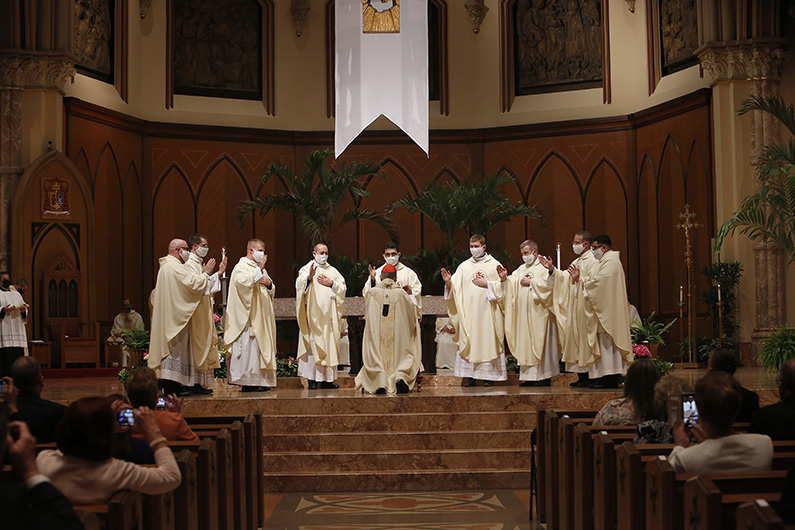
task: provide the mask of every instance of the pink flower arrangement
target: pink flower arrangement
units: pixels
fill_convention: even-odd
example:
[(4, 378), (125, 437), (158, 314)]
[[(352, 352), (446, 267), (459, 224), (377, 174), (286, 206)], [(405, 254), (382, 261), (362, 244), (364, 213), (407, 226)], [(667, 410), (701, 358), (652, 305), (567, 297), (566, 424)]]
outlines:
[(213, 314), (213, 319), (215, 324), (220, 324), (221, 322), (221, 318), (219, 315), (215, 314)]
[(646, 345), (641, 344), (639, 345), (633, 345), (633, 353), (636, 358), (651, 358), (651, 353), (649, 349)]

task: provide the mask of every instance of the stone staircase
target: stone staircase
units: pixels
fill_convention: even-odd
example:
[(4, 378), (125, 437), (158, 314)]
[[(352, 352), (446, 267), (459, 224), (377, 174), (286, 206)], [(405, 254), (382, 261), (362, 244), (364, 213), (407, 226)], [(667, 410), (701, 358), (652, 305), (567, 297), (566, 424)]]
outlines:
[(265, 431), (265, 482), (267, 490), (277, 492), (390, 491), (451, 490), (488, 488), (511, 489), (528, 489), (530, 482), (530, 434), (535, 424), (536, 404), (525, 395), (500, 393), (435, 395), (413, 393), (405, 396), (342, 396), (331, 392), (311, 396), (273, 400), (261, 404)]

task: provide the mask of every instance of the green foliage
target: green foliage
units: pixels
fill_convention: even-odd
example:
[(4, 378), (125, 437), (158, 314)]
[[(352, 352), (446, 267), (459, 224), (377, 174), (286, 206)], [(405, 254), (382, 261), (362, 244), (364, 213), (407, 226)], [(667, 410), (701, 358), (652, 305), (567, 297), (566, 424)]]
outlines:
[[(358, 220), (370, 221), (384, 228), (391, 238), (397, 242), (399, 236), (391, 219), (374, 211), (360, 208), (360, 198), (370, 196), (364, 187), (366, 179), (376, 177), (384, 178), (380, 166), (356, 162), (348, 164), (338, 160), (332, 168), (325, 163), (332, 150), (317, 150), (309, 154), (300, 173), (294, 172), (289, 166), (274, 164), (269, 165), (262, 179), (264, 185), (274, 176), (278, 177), (288, 190), (282, 194), (264, 194), (252, 200), (240, 201), (237, 218), (242, 227), (249, 214), (256, 211), (263, 217), (274, 208), (293, 214), (313, 244), (320, 242), (331, 244), (332, 235), (341, 225)], [(340, 208), (350, 198), (354, 200), (354, 207), (349, 209), (340, 217)]]
[[(721, 333), (725, 340), (733, 343), (738, 329), (735, 316), (737, 308), (736, 289), (742, 276), (743, 269), (739, 261), (718, 262), (704, 267), (702, 273), (710, 283), (711, 287), (701, 293), (702, 298), (708, 309), (712, 323), (713, 336), (718, 337)], [(722, 323), (719, 323), (719, 314), (717, 302), (717, 284), (721, 285), (721, 297), (723, 313), (722, 318)]]
[[(695, 362), (706, 362), (713, 351), (720, 347), (731, 349), (735, 346), (732, 342), (724, 338), (722, 346), (718, 338), (700, 337), (696, 337), (695, 358)], [(688, 352), (689, 338), (685, 337), (679, 344), (679, 357), (684, 360), (688, 358)]]
[(298, 365), (298, 361), (294, 358), (290, 357), (286, 358), (277, 356), (277, 377), (297, 377)]
[(670, 370), (674, 365), (670, 362), (657, 358), (659, 359), (653, 359), (653, 361), (663, 376), (668, 374)]
[(387, 211), (403, 206), (410, 213), (420, 212), (441, 230), (445, 238), (444, 247), (451, 252), (455, 247), (461, 233), (467, 238), (476, 233), (486, 235), (493, 227), (516, 216), (523, 216), (539, 220), (543, 218), (535, 207), (525, 205), (521, 202), (513, 203), (502, 189), (503, 185), (513, 182), (513, 178), (505, 173), (501, 172), (484, 178), (458, 183), (453, 182), (441, 183), (437, 181), (416, 195), (410, 195), (394, 202)]
[[(791, 262), (795, 262), (795, 170), (795, 140), (791, 136), (787, 142), (780, 144), (773, 144), (766, 146), (757, 169), (761, 189), (745, 198), (738, 210), (734, 212), (729, 220), (720, 227), (715, 240), (715, 250), (719, 251), (726, 237), (738, 230), (753, 240), (759, 239), (774, 243), (788, 254)], [(791, 135), (795, 135), (795, 107), (786, 105), (780, 97), (773, 98), (769, 97), (752, 96), (745, 101), (739, 112), (740, 115), (753, 111), (764, 111), (778, 119), (789, 131)]]
[(345, 279), (347, 288), (347, 296), (361, 296), (361, 290), (369, 276), (369, 268), (370, 262), (366, 257), (363, 261), (358, 262), (347, 256), (334, 256), (332, 261), (333, 265)]
[(764, 346), (760, 351), (757, 358), (760, 364), (769, 372), (775, 372), (779, 371), (784, 362), (791, 358), (795, 357), (795, 328), (791, 328), (786, 325), (780, 328), (764, 341)]
[(632, 344), (636, 345), (643, 344), (650, 346), (656, 344), (665, 344), (663, 337), (674, 323), (676, 322), (676, 318), (666, 325), (655, 320), (655, 312), (652, 312), (649, 316), (645, 318), (640, 322), (632, 321), (630, 330), (631, 332)]
[(459, 264), (470, 257), (469, 251), (452, 252), (444, 246), (436, 249), (430, 250), (418, 248), (416, 254), (412, 255), (404, 255), (401, 259), (411, 265), (417, 273), (422, 283), (424, 295), (442, 295), (444, 292), (444, 282), (441, 278), (441, 268), (444, 267), (451, 271), (455, 271)]
[(508, 373), (512, 373), (517, 374), (520, 372), (520, 369), (518, 361), (512, 354), (506, 353), (506, 368)]
[(219, 347), (219, 355), (220, 367), (215, 369), (213, 374), (214, 378), (226, 380), (228, 375), (228, 362), (229, 352), (225, 349)]
[(130, 330), (126, 330), (121, 333), (121, 336), (124, 341), (123, 347), (132, 351), (138, 354), (138, 358), (141, 359), (144, 352), (148, 352), (150, 343), (150, 332), (140, 325)]

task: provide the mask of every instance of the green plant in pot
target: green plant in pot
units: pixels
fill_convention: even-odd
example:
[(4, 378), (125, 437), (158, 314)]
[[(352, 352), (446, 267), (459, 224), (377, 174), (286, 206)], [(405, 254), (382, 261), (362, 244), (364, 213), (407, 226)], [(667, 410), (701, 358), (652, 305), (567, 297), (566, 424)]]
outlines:
[(659, 322), (655, 319), (655, 311), (639, 322), (634, 319), (631, 323), (631, 337), (633, 345), (646, 345), (651, 352), (652, 357), (656, 357), (656, 353), (659, 345), (664, 344), (664, 336), (677, 319), (672, 320), (670, 323), (666, 324)]
[(118, 374), (120, 382), (124, 383), (131, 373), (134, 370), (147, 365), (147, 359), (150, 342), (150, 332), (141, 327), (136, 327), (131, 330), (127, 330), (122, 332), (121, 336), (124, 341), (122, 345), (122, 350), (128, 351), (133, 361), (133, 367), (120, 370)]
[(783, 364), (789, 359), (795, 357), (795, 329), (785, 325), (777, 330), (764, 341), (764, 345), (758, 354), (757, 359), (760, 364), (769, 372), (778, 372)]

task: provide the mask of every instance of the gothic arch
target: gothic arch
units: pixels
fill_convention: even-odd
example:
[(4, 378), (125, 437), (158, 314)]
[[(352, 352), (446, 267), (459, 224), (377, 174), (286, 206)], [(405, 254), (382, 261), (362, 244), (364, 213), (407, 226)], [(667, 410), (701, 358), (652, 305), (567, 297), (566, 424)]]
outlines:
[(106, 151), (109, 150), (112, 158), (113, 166), (114, 167), (117, 181), (120, 191), (123, 187), (123, 184), (121, 174), (117, 157), (111, 144), (108, 140), (103, 146), (98, 157), (94, 172), (94, 179), (92, 183), (92, 197), (95, 192), (97, 183), (96, 181), (99, 177), (99, 169)]
[(559, 153), (555, 149), (551, 149), (542, 159), (534, 170), (528, 183), (527, 189), (525, 193), (525, 202), (529, 204), (529, 198), (538, 176), (549, 161), (556, 158), (567, 168), (580, 193), (580, 201), (582, 201), (584, 197), (584, 191), (578, 177), (576, 172), (571, 164)]

